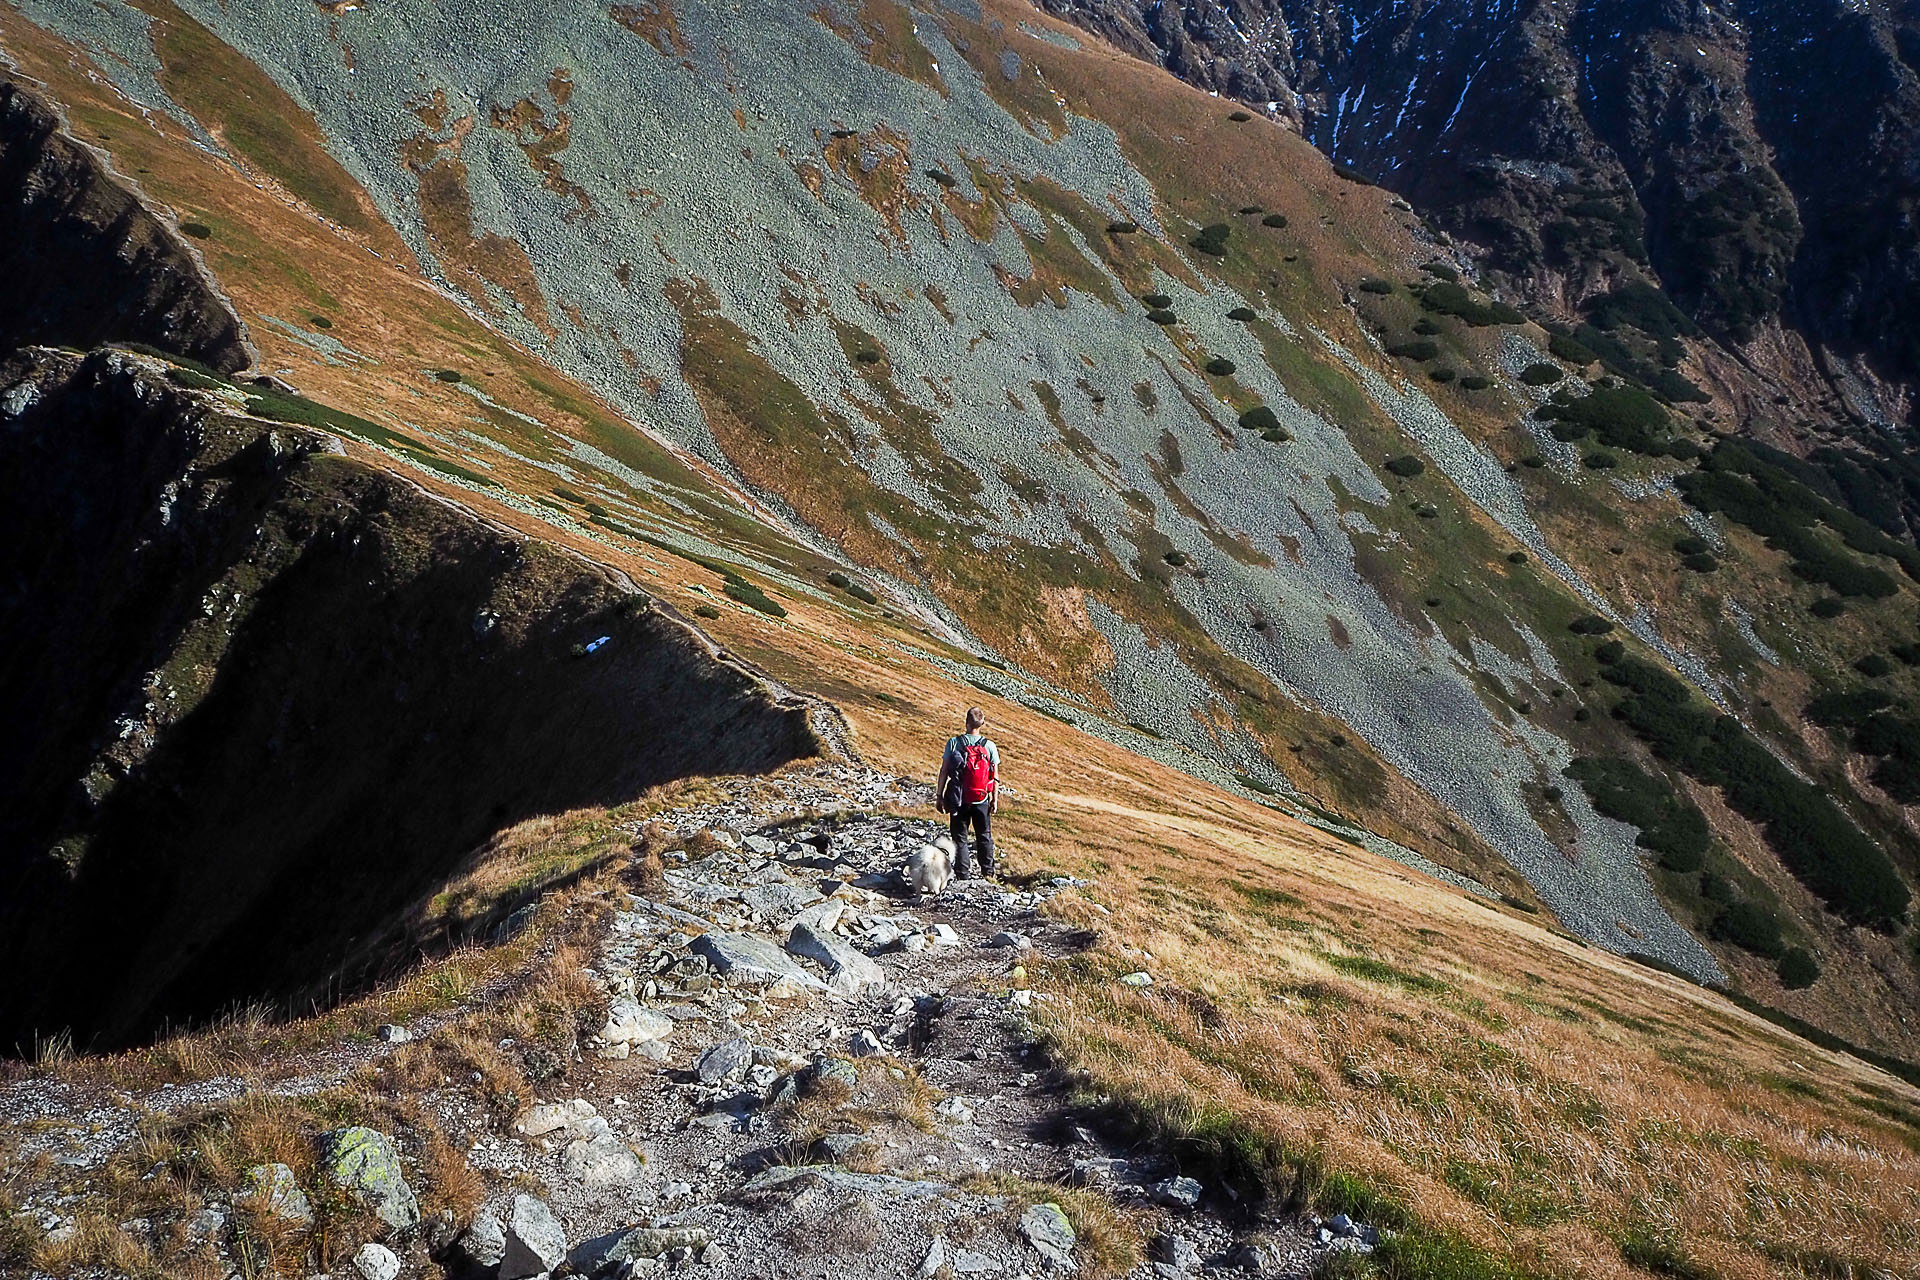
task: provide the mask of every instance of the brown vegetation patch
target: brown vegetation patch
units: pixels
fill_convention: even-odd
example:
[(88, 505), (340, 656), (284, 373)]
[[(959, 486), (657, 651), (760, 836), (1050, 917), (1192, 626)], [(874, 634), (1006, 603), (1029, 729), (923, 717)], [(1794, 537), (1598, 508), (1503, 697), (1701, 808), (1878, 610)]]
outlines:
[(946, 97), (951, 93), (938, 71), (933, 55), (917, 37), (913, 8), (896, 0), (861, 0), (859, 10), (850, 20), (839, 16), (833, 3), (821, 3), (808, 15), (852, 45), (870, 65), (919, 82)]
[(549, 91), (556, 104), (553, 120), (548, 122), (544, 109), (527, 96), (509, 106), (495, 105), (490, 109), (489, 120), (492, 127), (513, 136), (547, 190), (574, 200), (581, 215), (591, 215), (597, 211), (585, 189), (566, 178), (557, 155), (570, 144), (571, 115), (563, 109), (572, 92), (571, 75), (563, 69), (555, 72), (549, 84)]
[(689, 57), (690, 46), (678, 26), (677, 17), (669, 0), (640, 0), (639, 3), (615, 5), (610, 8), (609, 16), (648, 42), (663, 56)]

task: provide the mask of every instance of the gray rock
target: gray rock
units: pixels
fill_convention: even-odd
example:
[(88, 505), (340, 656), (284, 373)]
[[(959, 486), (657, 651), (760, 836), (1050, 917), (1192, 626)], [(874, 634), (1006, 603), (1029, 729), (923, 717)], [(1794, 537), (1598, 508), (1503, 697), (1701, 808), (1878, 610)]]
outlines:
[(505, 1246), (497, 1280), (529, 1280), (552, 1271), (567, 1255), (566, 1233), (544, 1201), (530, 1195), (518, 1194), (513, 1199), (505, 1226)]
[(850, 996), (885, 985), (885, 974), (878, 964), (836, 934), (803, 923), (794, 928), (786, 943), (787, 950), (820, 963), (829, 973), (828, 989), (837, 995)]
[(364, 1280), (397, 1280), (401, 1270), (400, 1260), (388, 1248), (376, 1242), (370, 1242), (363, 1245), (354, 1255), (352, 1261), (354, 1268)]
[(401, 1163), (388, 1136), (364, 1126), (349, 1126), (322, 1134), (319, 1139), (321, 1175), (370, 1211), (383, 1223), (396, 1230), (411, 1228), (421, 1220), (417, 1198), (405, 1178)]
[(785, 882), (776, 882), (745, 889), (741, 895), (742, 902), (765, 918), (778, 920), (789, 917), (805, 908), (821, 901), (822, 895), (810, 889)]
[(640, 1181), (644, 1171), (641, 1161), (627, 1145), (610, 1132), (590, 1139), (579, 1139), (569, 1143), (562, 1153), (563, 1168), (570, 1177), (589, 1188), (606, 1188), (630, 1186)]
[(1151, 1280), (1182, 1280), (1188, 1274), (1175, 1265), (1162, 1261), (1156, 1261), (1150, 1263), (1149, 1269)]
[(1030, 950), (1033, 944), (1029, 936), (1009, 931), (1002, 931), (993, 937), (986, 945), (991, 948), (1008, 948), (1020, 951)]
[(600, 1038), (610, 1043), (637, 1043), (669, 1037), (674, 1029), (674, 1021), (661, 1011), (643, 1007), (632, 999), (615, 1000), (610, 1007), (607, 1022), (599, 1032)]
[(813, 1152), (821, 1159), (836, 1164), (843, 1163), (855, 1152), (874, 1145), (873, 1140), (865, 1134), (842, 1132), (825, 1134), (814, 1143)]
[(1138, 988), (1144, 988), (1153, 985), (1153, 979), (1151, 975), (1143, 971), (1137, 971), (1121, 976), (1118, 980), (1121, 984)]
[(1149, 1193), (1156, 1202), (1172, 1207), (1190, 1209), (1197, 1207), (1203, 1188), (1197, 1180), (1183, 1176), (1177, 1176), (1153, 1184), (1149, 1189)]
[(379, 1027), (376, 1031), (376, 1037), (383, 1042), (396, 1045), (410, 1043), (414, 1038), (412, 1032), (405, 1027), (395, 1024), (386, 1024)]
[(1152, 1245), (1152, 1254), (1156, 1261), (1170, 1266), (1178, 1272), (1198, 1270), (1202, 1262), (1199, 1252), (1193, 1243), (1185, 1237), (1163, 1232), (1155, 1238)]
[(1286, 1257), (1271, 1243), (1264, 1240), (1247, 1240), (1236, 1246), (1227, 1256), (1227, 1262), (1233, 1266), (1256, 1275), (1275, 1276), (1282, 1274), (1287, 1268)]
[(828, 1056), (816, 1061), (809, 1074), (805, 1090), (811, 1094), (825, 1087), (853, 1091), (859, 1087), (859, 1069), (848, 1059)]
[(747, 835), (741, 842), (743, 847), (750, 852), (766, 857), (774, 856), (780, 850), (777, 842), (769, 838), (758, 835)]
[(918, 1280), (929, 1280), (948, 1264), (948, 1249), (944, 1238), (936, 1235), (932, 1240), (931, 1244), (917, 1272)]
[(828, 898), (798, 911), (784, 922), (783, 927), (789, 933), (795, 928), (803, 924), (824, 932), (833, 929), (847, 909), (844, 902)]
[(699, 1253), (699, 1260), (701, 1264), (710, 1267), (717, 1267), (724, 1266), (730, 1259), (729, 1253), (718, 1241), (708, 1243)]
[(253, 1204), (266, 1213), (283, 1220), (309, 1225), (314, 1221), (313, 1209), (290, 1167), (281, 1163), (256, 1165), (247, 1171), (244, 1188), (234, 1196), (235, 1204)]
[(944, 922), (935, 922), (930, 931), (930, 936), (936, 945), (949, 946), (957, 946), (962, 944), (963, 940), (959, 934), (949, 925)]
[(852, 1033), (849, 1039), (849, 1051), (856, 1057), (866, 1057), (875, 1056), (885, 1052), (885, 1047), (871, 1030), (862, 1029)]
[(490, 1209), (482, 1208), (459, 1242), (459, 1250), (475, 1268), (485, 1269), (498, 1266), (505, 1255), (506, 1241), (504, 1225)]
[(706, 957), (716, 971), (734, 981), (767, 985), (787, 980), (804, 989), (823, 991), (827, 988), (824, 982), (767, 939), (745, 934), (713, 932), (696, 937), (692, 945), (695, 952)]
[(701, 1083), (711, 1086), (739, 1078), (753, 1065), (753, 1046), (744, 1038), (735, 1038), (713, 1046), (701, 1054), (695, 1065), (695, 1072)]
[(1019, 1231), (1035, 1249), (1049, 1267), (1065, 1271), (1075, 1270), (1073, 1250), (1077, 1241), (1074, 1229), (1059, 1206), (1050, 1202), (1031, 1206), (1019, 1218)]
[[(635, 1226), (620, 1229), (586, 1241), (575, 1247), (566, 1257), (572, 1269), (582, 1275), (591, 1275), (604, 1268), (626, 1261), (638, 1263), (659, 1258), (673, 1250), (682, 1248), (705, 1249), (711, 1242), (707, 1229), (694, 1227), (648, 1228)], [(636, 1266), (635, 1274), (651, 1273), (653, 1268)]]

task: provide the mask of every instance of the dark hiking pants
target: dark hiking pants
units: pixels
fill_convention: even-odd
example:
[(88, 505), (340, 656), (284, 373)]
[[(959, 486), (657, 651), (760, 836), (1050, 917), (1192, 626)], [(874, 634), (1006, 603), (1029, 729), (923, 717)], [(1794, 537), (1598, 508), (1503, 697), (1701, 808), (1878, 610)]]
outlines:
[(956, 849), (956, 876), (960, 879), (976, 879), (974, 860), (975, 848), (970, 848), (968, 837), (969, 825), (973, 828), (981, 875), (991, 876), (995, 869), (995, 851), (991, 831), (991, 817), (990, 800), (959, 805), (950, 815), (950, 833)]

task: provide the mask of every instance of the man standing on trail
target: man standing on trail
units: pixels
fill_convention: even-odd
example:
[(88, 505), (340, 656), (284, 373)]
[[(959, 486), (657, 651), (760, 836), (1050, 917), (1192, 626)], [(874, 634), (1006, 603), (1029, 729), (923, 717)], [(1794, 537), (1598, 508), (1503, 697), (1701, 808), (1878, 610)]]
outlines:
[(947, 740), (935, 788), (937, 810), (950, 814), (950, 830), (956, 853), (958, 879), (977, 879), (968, 838), (970, 824), (976, 836), (980, 875), (991, 879), (997, 866), (990, 822), (997, 803), (999, 756), (996, 745), (984, 735), (985, 711), (977, 705), (966, 710), (966, 732)]

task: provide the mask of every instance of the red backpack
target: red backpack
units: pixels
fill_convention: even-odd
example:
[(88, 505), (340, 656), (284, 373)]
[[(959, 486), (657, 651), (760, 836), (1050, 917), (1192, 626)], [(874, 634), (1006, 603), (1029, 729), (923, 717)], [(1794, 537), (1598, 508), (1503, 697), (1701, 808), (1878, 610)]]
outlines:
[(982, 803), (992, 795), (996, 782), (987, 742), (983, 741), (976, 743), (961, 743), (961, 764), (957, 775), (962, 804)]

